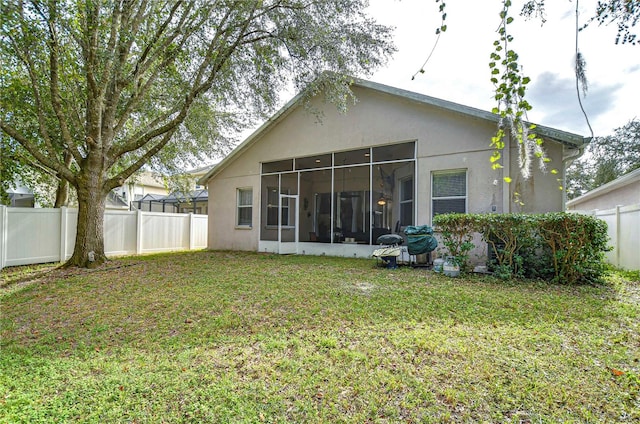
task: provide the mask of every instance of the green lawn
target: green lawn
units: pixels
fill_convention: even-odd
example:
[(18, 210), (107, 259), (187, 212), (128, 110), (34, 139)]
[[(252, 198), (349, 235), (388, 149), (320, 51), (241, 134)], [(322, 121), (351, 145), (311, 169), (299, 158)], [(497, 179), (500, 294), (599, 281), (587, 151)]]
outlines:
[(95, 271), (65, 271), (46, 268), (2, 270), (0, 333), (0, 422), (197, 422), (331, 422), (375, 423), (418, 422), (637, 422), (640, 418), (640, 284), (612, 274), (609, 286), (566, 287), (530, 282), (502, 282), (488, 278), (450, 279), (423, 269), (402, 268), (395, 270), (376, 268), (373, 260), (226, 252), (197, 252), (118, 259)]

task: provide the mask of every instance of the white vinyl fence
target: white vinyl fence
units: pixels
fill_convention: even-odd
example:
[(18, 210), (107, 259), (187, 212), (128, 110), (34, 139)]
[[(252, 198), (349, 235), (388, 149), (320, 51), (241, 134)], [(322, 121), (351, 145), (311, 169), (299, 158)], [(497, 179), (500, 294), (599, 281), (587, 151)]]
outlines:
[[(0, 205), (0, 268), (11, 266), (64, 261), (72, 256), (75, 240), (78, 209), (61, 208), (54, 209), (10, 208)], [(105, 252), (107, 256), (129, 255), (168, 251), (201, 249), (207, 247), (208, 215), (180, 214), (134, 211), (105, 211), (104, 234)]]
[(608, 233), (610, 240), (609, 244), (613, 249), (606, 253), (606, 258), (609, 263), (617, 267), (629, 270), (640, 270), (640, 204), (635, 205), (621, 206), (609, 210), (574, 211), (577, 213), (582, 213), (594, 216), (606, 222), (608, 226)]

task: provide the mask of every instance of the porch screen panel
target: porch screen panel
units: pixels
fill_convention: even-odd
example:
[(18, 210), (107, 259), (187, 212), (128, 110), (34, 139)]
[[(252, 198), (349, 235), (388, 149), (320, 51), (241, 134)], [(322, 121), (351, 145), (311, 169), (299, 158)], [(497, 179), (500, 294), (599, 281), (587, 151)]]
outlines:
[(373, 148), (373, 162), (383, 162), (397, 160), (413, 159), (415, 156), (415, 142), (407, 142), (409, 143), (404, 143), (382, 146)]
[(264, 175), (261, 179), (261, 194), (260, 198), (261, 202), (260, 208), (261, 212), (260, 239), (267, 241), (278, 241), (277, 226), (278, 200), (279, 196), (278, 190), (279, 184), (279, 175)]
[(400, 185), (401, 190), (400, 197), (400, 226), (402, 227), (410, 225), (413, 225), (413, 192), (414, 194), (413, 176), (406, 178), (402, 179)]
[(334, 225), (333, 242), (364, 243), (369, 244), (370, 201), (369, 190), (370, 166), (350, 166), (334, 169), (334, 212), (333, 219)]
[(321, 242), (328, 243), (331, 239), (331, 193), (332, 173), (331, 169), (325, 169), (321, 170), (300, 172), (299, 240), (305, 242)]

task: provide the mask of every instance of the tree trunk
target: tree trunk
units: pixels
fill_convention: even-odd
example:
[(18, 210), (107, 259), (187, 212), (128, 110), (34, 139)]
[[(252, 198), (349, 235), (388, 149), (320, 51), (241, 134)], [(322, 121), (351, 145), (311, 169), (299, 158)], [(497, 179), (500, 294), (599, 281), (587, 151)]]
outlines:
[(67, 180), (61, 179), (58, 183), (54, 208), (58, 208), (69, 205), (68, 204), (69, 188), (69, 184)]
[[(59, 208), (68, 205), (69, 191), (69, 183), (65, 178), (60, 178), (57, 189), (56, 193), (56, 197), (55, 201), (54, 208)], [(73, 157), (69, 152), (65, 151), (64, 154), (64, 162), (66, 167), (70, 167)]]
[(90, 268), (98, 266), (102, 264), (107, 260), (104, 250), (104, 216), (106, 199), (106, 195), (103, 191), (103, 179), (96, 175), (89, 174), (81, 184), (77, 190), (78, 200), (78, 212), (77, 231), (73, 255), (65, 264), (65, 267), (73, 266)]

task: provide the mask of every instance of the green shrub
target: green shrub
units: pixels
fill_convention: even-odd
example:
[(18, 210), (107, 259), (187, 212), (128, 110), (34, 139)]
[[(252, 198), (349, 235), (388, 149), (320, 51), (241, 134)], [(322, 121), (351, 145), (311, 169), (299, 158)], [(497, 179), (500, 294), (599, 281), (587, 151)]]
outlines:
[(477, 224), (476, 231), (480, 232), (484, 241), (488, 243), (489, 268), (498, 278), (508, 279), (514, 276), (522, 277), (525, 273), (523, 267), (524, 261), (521, 253), (534, 244), (533, 235), (535, 223), (530, 215), (518, 214), (486, 214), (476, 216), (475, 220)]
[(540, 235), (550, 249), (554, 272), (553, 281), (568, 284), (601, 282), (606, 268), (604, 261), (604, 254), (608, 249), (607, 244), (608, 240), (606, 223), (594, 217), (580, 214), (558, 213), (538, 214), (538, 223), (537, 228)]
[(498, 277), (504, 279), (516, 277), (539, 278), (563, 284), (583, 284), (601, 282), (606, 268), (603, 260), (608, 240), (606, 223), (596, 218), (584, 215), (564, 213), (547, 213), (534, 215), (520, 214), (445, 214), (436, 216), (433, 221), (442, 237), (442, 243), (460, 266), (462, 271), (469, 271), (469, 253), (475, 246), (473, 242), (473, 234), (479, 232), (488, 246), (488, 267)]
[(442, 214), (434, 217), (433, 222), (442, 236), (442, 242), (448, 251), (449, 255), (453, 257), (456, 262), (460, 267), (461, 272), (468, 272), (470, 267), (469, 262), (469, 252), (475, 248), (473, 241), (473, 233), (476, 232), (477, 225), (476, 220), (476, 215), (468, 214)]
[(540, 237), (537, 230), (532, 235), (532, 244), (525, 246), (521, 249), (519, 254), (522, 259), (522, 266), (525, 278), (534, 279), (540, 279), (549, 281), (553, 279), (555, 274), (551, 251), (548, 245)]

